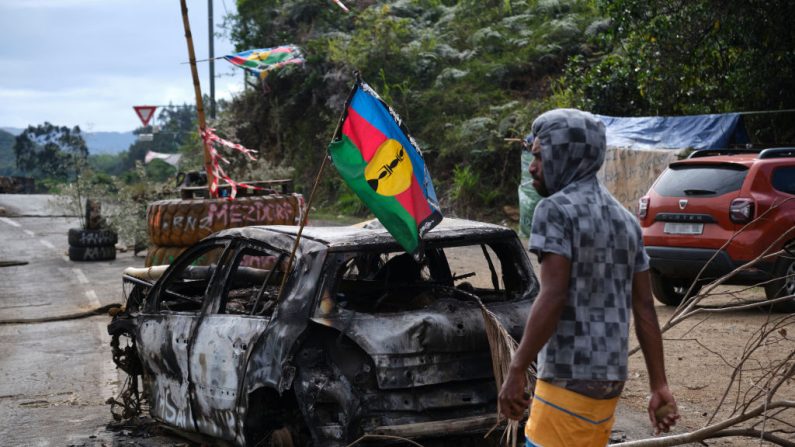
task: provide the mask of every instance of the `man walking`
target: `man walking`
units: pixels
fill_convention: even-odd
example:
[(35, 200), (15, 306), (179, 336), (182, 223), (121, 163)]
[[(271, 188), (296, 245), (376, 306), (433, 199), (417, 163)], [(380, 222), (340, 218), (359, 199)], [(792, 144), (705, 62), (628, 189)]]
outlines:
[(531, 126), (534, 137), (531, 149), (534, 159), (529, 168), (534, 187), (543, 198), (535, 208), (529, 248), (540, 260), (541, 289), (531, 309), (522, 338), (499, 396), (500, 411), (511, 419), (521, 419), (530, 402), (526, 389), (525, 372), (537, 355), (538, 376), (525, 433), (528, 447), (604, 446), (608, 442), (617, 401), (627, 377), (630, 310), (635, 319), (636, 332), (649, 372), (651, 395), (648, 409), (651, 422), (657, 432), (667, 432), (679, 417), (665, 374), (661, 335), (650, 291), (648, 258), (643, 247), (640, 227), (633, 215), (623, 208), (597, 180), (596, 175), (604, 160), (606, 148), (605, 126), (589, 113), (571, 109), (556, 109), (540, 115)]

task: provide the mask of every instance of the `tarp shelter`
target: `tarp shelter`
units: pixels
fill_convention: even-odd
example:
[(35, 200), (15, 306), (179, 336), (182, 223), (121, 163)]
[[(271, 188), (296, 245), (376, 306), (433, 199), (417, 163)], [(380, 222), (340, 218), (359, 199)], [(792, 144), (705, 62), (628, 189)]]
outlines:
[(733, 113), (729, 114), (717, 114), (667, 117), (616, 117), (596, 115), (606, 126), (607, 140), (608, 147), (642, 150), (695, 148), (693, 149), (722, 149), (733, 145), (749, 143), (749, 139), (740, 114)]
[[(594, 115), (605, 124), (608, 149), (603, 167), (598, 174), (599, 179), (624, 206), (634, 212), (637, 200), (645, 194), (653, 182), (671, 161), (675, 161), (680, 150), (688, 148), (699, 149), (719, 149), (748, 143), (749, 139), (741, 115), (737, 113), (667, 117), (615, 117), (600, 115)], [(520, 218), (520, 234), (529, 236), (533, 209), (540, 198), (531, 185), (532, 180), (528, 171), (531, 155), (523, 151), (521, 180), (519, 188)]]

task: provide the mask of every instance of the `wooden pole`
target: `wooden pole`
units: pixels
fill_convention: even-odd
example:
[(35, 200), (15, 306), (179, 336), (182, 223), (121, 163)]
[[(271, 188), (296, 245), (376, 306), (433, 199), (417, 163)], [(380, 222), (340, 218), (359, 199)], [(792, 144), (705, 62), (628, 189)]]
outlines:
[(210, 97), (210, 112), (209, 114), (212, 119), (216, 118), (215, 87), (214, 48), (213, 3), (213, 0), (208, 0), (208, 26), (209, 48), (209, 75)]
[[(200, 83), (196, 64), (196, 60), (188, 15), (188, 10), (186, 0), (180, 0), (183, 22), (187, 44), (189, 59), (195, 94), (199, 128), (202, 133), (206, 130), (206, 120), (203, 105)], [(207, 176), (208, 186), (215, 184), (215, 178), (211, 158), (210, 149), (207, 143), (203, 143), (204, 147), (204, 165)], [(211, 187), (209, 193), (211, 198), (218, 197), (217, 187), (214, 191)]]
[[(296, 252), (299, 245), (303, 230), (308, 220), (308, 216), (311, 209), (311, 205), (318, 185), (330, 155), (326, 154), (323, 159), (315, 180), (311, 190), (310, 195), (306, 204), (306, 213), (303, 215), (293, 248), (288, 261), (287, 267), (283, 276), (276, 299), (276, 303), (278, 304), (292, 267)], [(337, 126), (332, 136), (330, 143), (334, 142), (341, 130), (343, 122), (347, 113), (348, 107), (356, 90), (360, 83), (361, 79), (358, 70), (354, 74), (355, 80), (354, 84), (349, 94), (339, 118)]]

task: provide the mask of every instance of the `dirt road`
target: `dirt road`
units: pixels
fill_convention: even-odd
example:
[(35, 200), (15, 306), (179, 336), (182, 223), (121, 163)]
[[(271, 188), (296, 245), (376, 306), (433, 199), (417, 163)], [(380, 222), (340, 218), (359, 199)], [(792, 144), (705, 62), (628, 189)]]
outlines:
[[(760, 373), (773, 363), (793, 353), (795, 349), (795, 320), (787, 314), (771, 314), (765, 308), (753, 310), (733, 311), (727, 313), (699, 315), (688, 320), (664, 334), (665, 359), (670, 385), (678, 401), (681, 420), (675, 434), (701, 429), (712, 416), (725, 394), (726, 399), (712, 424), (728, 418), (738, 402), (743, 400), (748, 393), (762, 390), (763, 384), (759, 381)], [(636, 353), (630, 360), (630, 379), (622, 397), (622, 407), (625, 412), (645, 413), (648, 380), (641, 353)], [(783, 332), (776, 330), (767, 341), (767, 345), (758, 351), (746, 365), (744, 371), (729, 390), (730, 380), (748, 345), (762, 327), (778, 323), (787, 324)], [(707, 441), (710, 446), (774, 445), (760, 442), (758, 438), (737, 437)], [(739, 292), (742, 287), (724, 287), (717, 290), (723, 294), (707, 300), (704, 304), (719, 306), (732, 304), (733, 300), (728, 297), (727, 292)], [(793, 400), (795, 396), (795, 382), (791, 382), (778, 390), (774, 400)], [(746, 301), (764, 300), (764, 292), (760, 287), (739, 293)], [(674, 308), (658, 305), (657, 310), (661, 325), (671, 317)], [(795, 424), (795, 410), (777, 416), (791, 424)], [(769, 421), (764, 425), (758, 424), (756, 428), (769, 430), (782, 424)], [(790, 430), (788, 440), (794, 443), (795, 437)]]

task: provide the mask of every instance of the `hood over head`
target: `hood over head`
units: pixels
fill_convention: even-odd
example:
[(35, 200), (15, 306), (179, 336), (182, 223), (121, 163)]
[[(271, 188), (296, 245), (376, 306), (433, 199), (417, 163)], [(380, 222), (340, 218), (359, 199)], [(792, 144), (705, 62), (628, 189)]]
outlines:
[(540, 141), (544, 183), (551, 195), (572, 183), (594, 177), (603, 164), (606, 150), (605, 125), (590, 113), (574, 109), (555, 109), (538, 116), (532, 125), (533, 136)]

